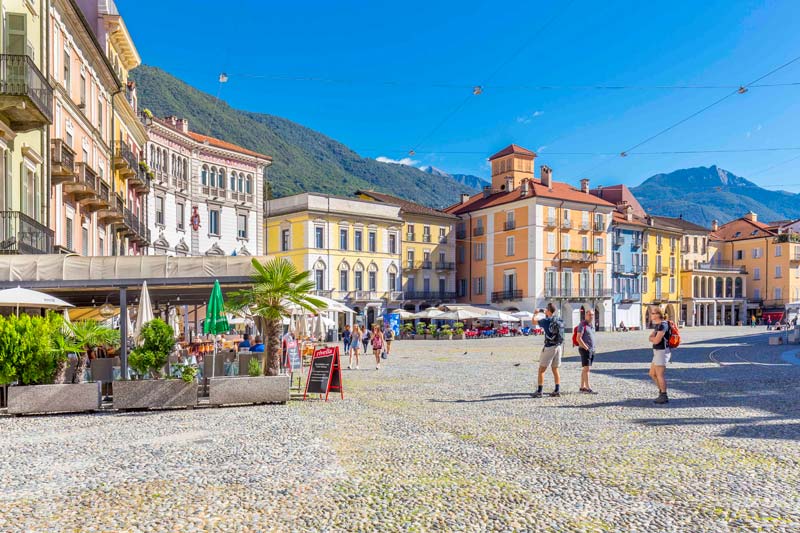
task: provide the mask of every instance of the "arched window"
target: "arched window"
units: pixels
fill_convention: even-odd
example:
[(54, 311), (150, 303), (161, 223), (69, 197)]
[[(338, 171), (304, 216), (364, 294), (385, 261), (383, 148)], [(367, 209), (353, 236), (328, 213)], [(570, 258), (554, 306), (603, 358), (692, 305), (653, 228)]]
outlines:
[(241, 172), (238, 176), (238, 192), (243, 194), (244, 190), (244, 178)]
[(225, 189), (226, 183), (225, 177), (225, 173), (224, 169), (219, 169), (218, 182), (218, 187), (221, 189)]
[(742, 278), (738, 277), (736, 278), (735, 279), (735, 298), (742, 298), (743, 296), (743, 285)]
[(244, 191), (248, 194), (252, 194), (252, 175), (247, 175), (245, 184), (246, 186)]
[(314, 266), (314, 277), (315, 289), (319, 291), (325, 290), (325, 263), (319, 259)]
[(725, 297), (729, 298), (733, 296), (733, 278), (728, 277), (727, 279), (726, 277), (725, 290)]
[(204, 165), (201, 170), (201, 184), (204, 186), (208, 185), (208, 167)]
[(150, 155), (149, 159), (151, 167), (155, 167), (155, 150), (153, 145), (151, 144), (149, 148), (150, 150)]
[(188, 162), (184, 157), (183, 162), (183, 178), (187, 180), (188, 180)]
[(176, 161), (176, 156), (173, 154), (172, 153), (170, 160), (171, 164), (172, 173), (174, 176), (177, 168)]
[(723, 290), (724, 292), (723, 283), (723, 278), (719, 277), (716, 278), (715, 287), (715, 291), (714, 296), (715, 298), (719, 298), (723, 297)]
[(230, 182), (229, 187), (230, 185), (230, 190), (234, 192), (236, 191), (236, 174), (235, 172), (231, 172), (230, 177)]
[(212, 166), (210, 170), (210, 187), (214, 188), (215, 187), (217, 186), (216, 173), (216, 167)]

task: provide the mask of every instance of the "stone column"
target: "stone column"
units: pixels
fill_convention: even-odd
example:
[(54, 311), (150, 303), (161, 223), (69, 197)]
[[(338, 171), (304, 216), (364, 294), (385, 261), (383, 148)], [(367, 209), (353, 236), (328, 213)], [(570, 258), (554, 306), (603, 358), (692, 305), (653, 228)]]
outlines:
[(697, 323), (696, 312), (697, 314), (697, 308), (696, 304), (694, 300), (692, 300), (691, 310), (690, 325), (694, 327)]
[(713, 304), (712, 313), (711, 324), (714, 326), (718, 325), (717, 324), (717, 314), (718, 308), (717, 309), (717, 304), (716, 300)]
[(726, 306), (725, 304), (720, 304), (721, 306), (720, 315), (720, 319), (721, 325), (727, 325), (725, 316)]

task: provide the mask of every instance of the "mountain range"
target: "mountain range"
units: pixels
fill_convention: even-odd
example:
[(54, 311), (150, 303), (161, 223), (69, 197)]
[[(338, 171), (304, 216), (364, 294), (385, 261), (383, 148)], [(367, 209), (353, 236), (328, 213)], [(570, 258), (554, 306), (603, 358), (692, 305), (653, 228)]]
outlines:
[(468, 174), (452, 174), (432, 166), (419, 167), (422, 171), (435, 176), (445, 177), (449, 177), (466, 186), (478, 190), (483, 189), (484, 186), (489, 185), (491, 182), (481, 177)]
[(372, 189), (395, 195), (432, 207), (443, 207), (458, 201), (462, 192), (473, 193), (479, 188), (468, 185), (470, 179), (459, 179), (446, 173), (434, 175), (411, 166), (379, 162), (373, 159), (362, 157), (342, 143), (304, 126), (277, 116), (234, 109), (226, 103), (191, 86), (162, 70), (151, 66), (139, 66), (130, 76), (136, 81), (140, 109), (148, 109), (156, 116), (164, 117), (173, 115), (188, 119), (191, 130), (237, 144), (245, 148), (273, 157), (273, 164), (267, 171), (273, 196), (283, 196), (309, 191), (349, 196), (359, 189)]
[(746, 179), (717, 166), (713, 165), (709, 167), (699, 167), (677, 170), (652, 176), (631, 190), (644, 208), (651, 214), (676, 217), (680, 216), (692, 222), (710, 227), (714, 219), (722, 223), (741, 217), (749, 211), (755, 212), (763, 222), (800, 218), (800, 195), (783, 191), (765, 189)]

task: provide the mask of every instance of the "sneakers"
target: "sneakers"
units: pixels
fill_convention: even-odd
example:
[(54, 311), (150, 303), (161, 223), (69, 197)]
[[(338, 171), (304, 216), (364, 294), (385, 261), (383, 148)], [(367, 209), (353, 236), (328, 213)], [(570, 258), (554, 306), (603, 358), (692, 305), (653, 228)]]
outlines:
[(380, 370), (380, 365), (376, 365), (376, 370)]
[(534, 398), (541, 398), (543, 394), (542, 393), (541, 391), (537, 391), (532, 394), (533, 399)]
[(667, 393), (663, 392), (665, 393), (660, 393), (656, 400), (654, 400), (655, 405), (656, 404), (665, 404), (669, 402), (668, 398)]
[(357, 370), (359, 370), (359, 366), (357, 364), (355, 368)]
[(582, 393), (589, 394), (596, 394), (598, 393), (592, 390), (594, 389), (588, 388), (580, 388), (580, 392)]
[(561, 396), (559, 391), (555, 391), (555, 390), (548, 396), (553, 397), (559, 397)]
[(352, 365), (348, 365), (348, 370), (352, 370)]

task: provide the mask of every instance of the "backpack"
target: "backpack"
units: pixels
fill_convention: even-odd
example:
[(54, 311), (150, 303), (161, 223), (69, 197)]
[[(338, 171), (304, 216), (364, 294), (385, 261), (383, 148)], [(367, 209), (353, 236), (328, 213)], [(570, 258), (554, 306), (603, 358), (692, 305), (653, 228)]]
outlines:
[(671, 320), (668, 321), (668, 333), (667, 346), (671, 349), (675, 349), (679, 347), (681, 341), (679, 328), (675, 322)]
[(580, 346), (579, 340), (578, 340), (580, 335), (579, 330), (580, 326), (584, 323), (582, 321), (580, 324), (574, 327), (572, 334), (572, 344), (575, 348)]
[(386, 330), (385, 339), (388, 341), (390, 341), (394, 339), (394, 332), (392, 329), (388, 329)]
[(563, 343), (564, 340), (562, 331), (563, 327), (562, 321), (553, 317), (550, 322), (549, 326), (548, 331), (545, 331), (545, 335), (546, 339), (555, 345), (559, 345)]

